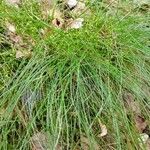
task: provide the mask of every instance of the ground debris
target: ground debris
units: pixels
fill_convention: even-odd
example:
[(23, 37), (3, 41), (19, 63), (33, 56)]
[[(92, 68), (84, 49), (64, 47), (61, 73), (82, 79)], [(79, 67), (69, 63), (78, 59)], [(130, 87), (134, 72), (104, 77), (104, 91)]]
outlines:
[(30, 58), (32, 56), (32, 52), (30, 51), (23, 51), (17, 50), (16, 53), (16, 59), (23, 58)]
[(84, 19), (82, 18), (78, 18), (70, 22), (69, 27), (68, 25), (68, 29), (78, 29), (82, 27), (83, 25), (83, 23)]
[(140, 133), (144, 133), (143, 132), (146, 128), (148, 125), (146, 120), (142, 117), (138, 115), (135, 115), (134, 120), (135, 118), (135, 125), (137, 129)]
[(47, 150), (48, 148), (48, 144), (47, 146), (48, 141), (47, 137), (45, 133), (40, 132), (38, 133), (37, 133), (32, 136), (30, 141), (31, 143), (32, 150)]
[[(88, 138), (83, 135), (80, 136), (80, 140), (81, 148), (84, 150), (89, 150), (90, 148), (91, 142)], [(93, 144), (92, 142), (92, 148), (95, 150), (100, 150), (98, 145), (95, 141)]]
[(107, 128), (105, 124), (102, 124), (100, 120), (99, 119), (99, 124), (101, 129), (101, 133), (97, 136), (100, 137), (102, 137), (106, 136), (108, 131), (107, 132)]
[(12, 47), (16, 50), (16, 54), (15, 55), (16, 59), (23, 58), (31, 58), (32, 54), (31, 50), (34, 45), (35, 47), (35, 43), (34, 40), (30, 37), (26, 37), (26, 39), (23, 39), (23, 37), (21, 35), (17, 34), (16, 30), (16, 26), (12, 23), (8, 22), (7, 21), (5, 25), (6, 27), (5, 36), (6, 40), (10, 42)]
[[(140, 132), (140, 135), (146, 134), (145, 131), (148, 126), (148, 123), (144, 117), (143, 117), (140, 106), (138, 102), (139, 101), (135, 101), (135, 97), (133, 96), (134, 95), (128, 92), (125, 92), (123, 97), (125, 102), (125, 109), (127, 114), (130, 114), (131, 113), (133, 117), (133, 119), (132, 119), (135, 126), (138, 132), (139, 134)], [(145, 137), (146, 136), (142, 137), (145, 138)]]
[[(30, 139), (31, 147), (32, 150), (48, 150), (53, 149), (51, 143), (53, 141), (50, 141), (48, 134), (44, 132), (37, 132), (39, 133), (35, 133)], [(61, 145), (59, 144), (58, 143), (55, 147), (55, 150), (63, 150)]]
[[(76, 16), (76, 15), (80, 15), (81, 14), (85, 11), (85, 13), (86, 13), (88, 9), (86, 7), (85, 3), (81, 2), (78, 2), (78, 3), (74, 9), (72, 10), (72, 14)], [(86, 11), (86, 9), (87, 9), (87, 10)]]
[(67, 0), (67, 6), (68, 4), (69, 8), (72, 8), (76, 6), (78, 2), (76, 1), (78, 0)]
[(133, 113), (137, 114), (141, 114), (141, 111), (140, 106), (138, 102), (133, 99), (135, 99), (133, 95), (131, 93), (127, 92), (125, 92), (123, 96), (123, 98), (124, 100), (127, 113), (130, 111)]
[(5, 0), (6, 4), (12, 6), (16, 7), (17, 9), (20, 3), (20, 0)]
[(16, 32), (16, 28), (14, 24), (7, 22), (6, 25), (6, 27), (9, 33), (10, 32), (15, 33)]

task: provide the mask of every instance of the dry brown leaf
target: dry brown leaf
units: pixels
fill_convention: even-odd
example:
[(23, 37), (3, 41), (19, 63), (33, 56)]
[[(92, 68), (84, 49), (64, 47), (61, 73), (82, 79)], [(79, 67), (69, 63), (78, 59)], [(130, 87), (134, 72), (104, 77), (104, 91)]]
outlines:
[(82, 135), (81, 134), (80, 140), (82, 149), (85, 150), (89, 150), (89, 142), (88, 138), (87, 138)]
[(32, 38), (28, 37), (24, 40), (21, 36), (14, 33), (8, 33), (8, 41), (9, 39), (12, 43), (14, 47), (17, 51), (16, 52), (16, 57), (17, 59), (20, 58), (24, 57), (29, 58), (33, 55), (32, 54), (31, 50), (34, 45), (35, 47), (35, 42)]
[(49, 15), (53, 17), (54, 19), (53, 18), (52, 23), (55, 27), (59, 28), (63, 28), (62, 27), (64, 23), (64, 20), (62, 18), (62, 14), (57, 8), (55, 11), (51, 10), (49, 11)]
[(24, 55), (22, 51), (16, 51), (16, 58), (18, 59), (24, 57)]
[(127, 112), (130, 111), (134, 114), (133, 118), (135, 123), (135, 125), (137, 129), (140, 133), (144, 133), (143, 132), (146, 128), (148, 126), (147, 122), (141, 115), (141, 111), (139, 103), (136, 101), (134, 101), (134, 97), (131, 93), (127, 92), (124, 94), (124, 96), (125, 104)]
[(97, 136), (102, 137), (106, 136), (108, 131), (107, 132), (107, 128), (106, 125), (102, 124), (100, 120), (99, 119), (99, 124), (101, 129), (101, 133)]
[(101, 131), (100, 137), (106, 136), (107, 134), (107, 130), (106, 125), (101, 124), (101, 126), (100, 124), (101, 128), (102, 132)]
[(85, 3), (81, 2), (78, 2), (77, 5), (72, 11), (74, 15), (80, 15), (86, 8), (86, 7)]
[(48, 143), (47, 135), (44, 133), (39, 132), (39, 133), (34, 134), (31, 138), (31, 140), (32, 150), (47, 150), (48, 148), (47, 141)]
[(30, 58), (32, 54), (31, 51), (23, 51), (17, 50), (16, 53), (16, 59), (23, 58), (23, 57), (26, 58)]
[(140, 140), (141, 144), (144, 143), (144, 145), (147, 141), (149, 137), (146, 133), (144, 133), (140, 134), (139, 142)]
[(55, 0), (40, 0), (38, 1), (40, 6), (42, 7), (40, 8), (44, 11), (45, 9), (46, 11), (51, 9), (52, 7), (53, 9), (54, 1)]
[[(88, 138), (82, 135), (80, 136), (80, 140), (81, 148), (84, 150), (89, 150), (90, 148), (90, 142)], [(92, 145), (92, 148), (95, 150), (99, 150), (99, 148), (98, 144), (94, 142)]]
[(58, 143), (55, 149), (56, 150), (63, 150), (62, 146), (59, 144)]
[(5, 0), (6, 4), (11, 6), (18, 7), (19, 3), (20, 5), (20, 0)]
[(21, 36), (14, 34), (9, 34), (9, 37), (12, 42), (16, 44), (20, 44), (19, 45), (23, 43), (23, 40)]
[(50, 11), (50, 15), (54, 17), (54, 18), (58, 18), (62, 19), (63, 13), (62, 15), (62, 11), (61, 13), (58, 9), (53, 10), (55, 11), (51, 10)]
[[(144, 133), (140, 134), (140, 137), (138, 138), (140, 149), (143, 149), (143, 146), (146, 146), (147, 147), (148, 144), (147, 144), (149, 137), (146, 133)], [(147, 150), (148, 149), (146, 149), (146, 150)]]
[(55, 6), (53, 2), (43, 2), (41, 5), (40, 3), (42, 15), (43, 19), (45, 19), (49, 17), (50, 16), (52, 16), (54, 18), (62, 18), (62, 13), (59, 9), (55, 8)]
[(79, 16), (83, 14), (83, 15), (90, 16), (92, 14), (91, 10), (87, 7), (86, 6), (84, 2), (78, 2), (77, 6), (72, 10), (72, 14), (76, 16)]
[(52, 20), (52, 24), (56, 27), (58, 28), (62, 28), (63, 27), (63, 23), (62, 19), (56, 18)]
[(21, 36), (16, 34), (16, 29), (15, 25), (12, 24), (8, 22), (6, 24), (7, 32), (6, 33), (8, 40), (9, 40), (14, 44), (19, 44), (19, 45), (23, 43), (23, 40)]
[(32, 38), (28, 36), (29, 37), (24, 37), (24, 38), (16, 33), (16, 29), (15, 25), (11, 24), (13, 23), (6, 22), (6, 30), (7, 28), (5, 35), (6, 33), (6, 39), (10, 41), (13, 45), (15, 48), (16, 49), (20, 50), (21, 49), (25, 49), (29, 51), (26, 51), (22, 54), (20, 53), (22, 52), (19, 52), (16, 54), (17, 58), (21, 56), (22, 58), (21, 54), (22, 55), (26, 55), (28, 58), (31, 53), (29, 50), (29, 48), (30, 50), (32, 46), (35, 46), (35, 42)]
[(135, 99), (133, 95), (131, 93), (127, 92), (123, 94), (125, 95), (123, 97), (125, 101), (125, 105), (127, 112), (130, 111), (131, 111), (136, 114), (141, 114), (141, 111), (140, 106), (138, 102), (133, 99)]
[[(51, 144), (50, 146), (51, 141), (49, 141), (48, 136), (46, 133), (39, 132), (35, 134), (31, 137), (30, 141), (31, 143), (32, 150), (50, 150), (53, 148), (50, 148)], [(59, 144), (57, 144), (55, 150), (63, 150), (62, 146)]]
[(69, 28), (72, 29), (78, 29), (82, 27), (83, 25), (83, 23), (84, 19), (82, 18), (78, 18), (74, 20), (69, 23), (68, 28), (69, 30)]
[(69, 8), (72, 8), (76, 6), (78, 2), (76, 1), (78, 0), (67, 0), (67, 6), (68, 4)]
[(15, 28), (14, 24), (12, 24), (8, 22), (6, 23), (6, 27), (9, 33), (10, 32), (15, 33), (16, 32), (16, 28)]
[(135, 125), (138, 131), (141, 133), (145, 130), (148, 125), (146, 120), (145, 122), (145, 119), (142, 117), (138, 115), (135, 115), (134, 117), (135, 121)]

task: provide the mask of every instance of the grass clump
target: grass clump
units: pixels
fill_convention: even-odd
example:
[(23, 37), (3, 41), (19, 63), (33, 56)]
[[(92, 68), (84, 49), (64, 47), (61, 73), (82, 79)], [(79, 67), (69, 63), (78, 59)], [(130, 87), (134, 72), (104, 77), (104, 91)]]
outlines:
[[(150, 77), (150, 63), (149, 59), (150, 53), (148, 46), (148, 34), (146, 25), (147, 23), (147, 15), (137, 16), (134, 11), (127, 15), (122, 13), (122, 10), (115, 15), (107, 15), (107, 13), (99, 9), (98, 5), (88, 4), (91, 9), (92, 13), (86, 17), (83, 27), (78, 30), (72, 29), (68, 30), (60, 29), (53, 27), (50, 22), (51, 18), (46, 20), (41, 19), (39, 8), (35, 7), (34, 4), (29, 5), (27, 10), (25, 4), (19, 9), (9, 7), (2, 3), (0, 7), (3, 11), (0, 18), (1, 34), (1, 52), (0, 56), (1, 68), (1, 79), (0, 126), (1, 140), (0, 149), (31, 149), (31, 137), (38, 132), (43, 132), (48, 133), (50, 149), (57, 149), (58, 145), (63, 149), (75, 149), (79, 148), (84, 149), (82, 137), (86, 137), (88, 149), (138, 149), (140, 144), (139, 139), (139, 133), (135, 124), (134, 112), (128, 113), (124, 103), (131, 97), (123, 96), (129, 93), (134, 96), (134, 100), (139, 103), (142, 117), (149, 122), (149, 99)], [(14, 23), (17, 29), (17, 34), (20, 34), (25, 42), (32, 38), (31, 46), (32, 58), (26, 58), (16, 59), (15, 56), (16, 51), (29, 48), (20, 46), (16, 47), (12, 41), (7, 39), (5, 24), (6, 19)], [(101, 130), (98, 119), (107, 126), (108, 134), (104, 137), (99, 137)], [(44, 36), (39, 33), (41, 28), (47, 28), (46, 33)]]

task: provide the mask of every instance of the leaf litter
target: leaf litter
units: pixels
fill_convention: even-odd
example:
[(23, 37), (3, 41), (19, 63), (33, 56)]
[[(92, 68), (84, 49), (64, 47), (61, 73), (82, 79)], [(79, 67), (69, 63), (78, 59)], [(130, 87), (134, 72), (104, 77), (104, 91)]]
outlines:
[[(64, 28), (67, 27), (67, 29), (78, 29), (82, 27), (83, 27), (84, 18), (79, 17), (77, 17), (83, 13), (83, 11), (87, 9), (85, 3), (75, 0), (67, 0), (61, 3), (61, 8), (52, 4), (46, 5), (42, 3), (41, 5), (42, 13), (44, 18), (48, 18), (48, 16), (52, 17), (53, 18), (51, 23), (54, 27), (62, 29), (66, 29)], [(65, 6), (67, 5), (69, 8), (68, 10)]]
[(20, 3), (20, 0), (5, 0), (6, 4), (10, 6), (12, 6), (18, 8)]
[(134, 95), (129, 92), (125, 92), (123, 96), (125, 104), (125, 109), (127, 114), (133, 113), (133, 121), (135, 124), (135, 126), (139, 134), (139, 139), (138, 137), (139, 143), (139, 145), (142, 147), (143, 144), (145, 144), (147, 148), (148, 146), (149, 148), (145, 149), (148, 150), (150, 150), (150, 148), (150, 146), (147, 144), (150, 140), (149, 136), (146, 132), (146, 128), (148, 127), (148, 123), (143, 116), (141, 110), (140, 106), (138, 102), (137, 100), (136, 102)]
[(34, 46), (35, 43), (34, 42), (30, 37), (28, 37), (26, 43), (24, 40), (20, 35), (16, 33), (16, 28), (14, 24), (9, 22), (6, 22), (5, 27), (6, 25), (6, 30), (5, 34), (6, 36), (6, 40), (10, 41), (10, 42), (15, 49), (16, 50), (16, 54), (15, 55), (16, 59), (25, 58), (31, 58), (32, 54), (31, 49), (30, 47)]
[(67, 2), (67, 6), (68, 4), (69, 8), (72, 8), (76, 6), (78, 2), (76, 1), (78, 0), (68, 0)]
[(15, 28), (14, 24), (7, 22), (6, 23), (6, 27), (9, 33), (10, 32), (15, 33), (16, 31), (16, 26)]
[[(91, 142), (86, 136), (82, 135), (80, 135), (80, 140), (81, 148), (84, 150), (89, 150), (90, 148), (90, 147), (91, 143), (90, 145)], [(95, 150), (100, 150), (99, 145), (95, 142), (93, 143), (92, 144), (92, 148)]]
[(73, 20), (68, 27), (71, 29), (78, 29), (82, 27), (83, 25), (83, 23), (84, 19), (82, 18), (78, 18), (74, 20)]
[(107, 128), (105, 124), (103, 124), (99, 119), (98, 121), (100, 126), (101, 132), (98, 136), (98, 137), (102, 137), (106, 136), (108, 131), (107, 132)]
[(32, 136), (30, 141), (31, 143), (32, 150), (47, 150), (48, 149), (48, 145), (46, 144), (48, 144), (48, 140), (46, 134), (41, 132), (37, 133), (36, 133)]
[[(32, 150), (48, 150), (52, 149), (51, 146), (51, 142), (47, 133), (43, 132), (39, 132), (35, 133), (30, 139), (31, 147)], [(55, 150), (63, 150), (61, 145), (59, 144), (57, 144)]]
[(138, 115), (136, 115), (134, 116), (135, 122), (135, 126), (139, 132), (139, 133), (143, 133), (143, 132), (146, 128), (148, 125), (146, 120), (142, 117)]

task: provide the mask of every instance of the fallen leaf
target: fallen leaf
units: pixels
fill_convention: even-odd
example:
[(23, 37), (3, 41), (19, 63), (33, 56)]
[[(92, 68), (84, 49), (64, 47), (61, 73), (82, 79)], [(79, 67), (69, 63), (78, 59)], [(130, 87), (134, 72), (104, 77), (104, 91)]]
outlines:
[(143, 133), (144, 129), (145, 130), (147, 126), (148, 125), (146, 120), (141, 116), (141, 112), (139, 103), (138, 102), (134, 100), (134, 97), (131, 93), (127, 92), (125, 92), (123, 97), (125, 101), (125, 105), (127, 112), (130, 111), (133, 113), (133, 119), (135, 123), (135, 127), (137, 128), (138, 132)]
[(62, 27), (64, 23), (64, 20), (62, 18), (62, 14), (58, 9), (54, 10), (56, 11), (50, 10), (49, 15), (53, 17), (54, 19), (53, 18), (52, 23), (55, 27), (59, 28), (63, 28)]
[(69, 24), (68, 28), (74, 29), (78, 29), (82, 27), (83, 25), (83, 23), (84, 19), (82, 18), (78, 18), (74, 20)]
[(16, 28), (14, 24), (7, 22), (6, 23), (6, 28), (7, 30), (6, 35), (8, 39), (12, 41), (12, 42), (16, 44), (17, 43), (18, 44), (22, 44), (23, 42), (23, 41), (22, 37), (16, 34)]
[[(84, 150), (89, 150), (90, 148), (90, 142), (88, 138), (82, 135), (80, 136), (80, 140), (81, 148)], [(98, 144), (94, 142), (92, 145), (92, 148), (95, 150), (99, 150), (99, 148)]]
[(46, 27), (45, 29), (40, 28), (42, 29), (39, 30), (39, 32), (41, 35), (45, 35), (47, 31)]
[(18, 59), (24, 57), (24, 55), (22, 51), (16, 51), (16, 58)]
[(142, 117), (138, 115), (135, 115), (134, 117), (135, 121), (135, 125), (138, 131), (141, 133), (145, 130), (148, 125), (146, 120), (145, 122), (145, 119)]
[(16, 53), (16, 59), (23, 58), (23, 57), (28, 58), (30, 58), (32, 54), (31, 51), (23, 51), (17, 50)]
[(103, 137), (107, 135), (107, 129), (106, 125), (102, 124), (100, 120), (99, 119), (99, 124), (101, 129), (101, 133), (97, 136), (99, 137)]
[[(140, 148), (143, 149), (144, 144), (147, 148), (147, 143), (147, 142), (149, 138), (149, 136), (145, 133), (140, 134), (140, 137), (138, 139)], [(145, 149), (147, 150), (149, 149)]]
[(62, 14), (62, 12), (58, 9), (55, 7), (55, 3), (54, 0), (40, 0), (39, 4), (41, 8), (41, 12), (43, 20), (44, 19), (46, 19), (50, 16), (52, 16), (54, 18), (61, 18)]
[(63, 24), (63, 20), (59, 18), (56, 18), (52, 20), (52, 24), (56, 27), (58, 28), (62, 28)]
[(62, 19), (63, 14), (61, 14), (63, 13), (59, 11), (61, 10), (55, 9), (54, 12), (51, 8), (50, 13), (50, 15), (54, 17), (52, 18), (58, 18)]
[(148, 134), (149, 135), (150, 135), (150, 131), (149, 122), (147, 121), (146, 120), (147, 124), (147, 125), (143, 132), (144, 133)]
[(20, 0), (5, 0), (6, 4), (11, 6), (18, 7), (19, 3), (20, 5)]
[(125, 92), (123, 96), (123, 97), (125, 101), (125, 105), (127, 112), (130, 111), (134, 113), (135, 114), (141, 114), (141, 111), (140, 106), (138, 102), (133, 99), (135, 99), (133, 95), (131, 93), (127, 92)]
[(140, 136), (139, 141), (143, 143), (140, 144), (144, 143), (144, 145), (147, 141), (149, 137), (146, 133), (144, 133), (140, 134)]
[(72, 11), (74, 15), (78, 15), (82, 13), (86, 8), (86, 7), (85, 3), (81, 2), (78, 2), (77, 5)]
[(59, 144), (58, 143), (55, 149), (56, 150), (63, 150), (62, 146)]
[(146, 150), (150, 150), (150, 138), (148, 138), (148, 140), (146, 142)]
[(81, 146), (83, 150), (89, 150), (89, 140), (85, 137), (82, 135), (80, 137)]
[[(52, 146), (50, 145), (51, 141), (50, 142), (47, 134), (43, 132), (44, 133), (41, 132), (37, 132), (39, 133), (36, 133), (32, 136), (30, 140), (31, 144), (32, 150), (49, 150), (53, 149), (49, 146)], [(59, 144), (57, 144), (55, 148), (55, 150), (63, 150), (62, 146)]]
[(72, 8), (76, 6), (78, 2), (76, 1), (78, 0), (68, 0), (67, 2), (67, 6), (68, 4), (69, 8)]
[(9, 34), (9, 37), (12, 42), (16, 44), (20, 44), (19, 45), (23, 43), (23, 40), (21, 36), (14, 34)]
[(48, 140), (46, 134), (44, 133), (39, 132), (39, 133), (34, 134), (31, 138), (31, 140), (32, 150), (47, 150), (48, 148), (48, 144), (47, 146)]
[(6, 26), (7, 30), (10, 32), (15, 33), (16, 31), (16, 29), (14, 25), (8, 22), (7, 21)]

